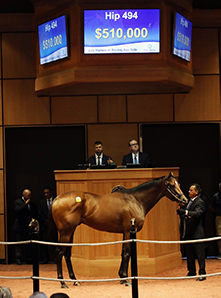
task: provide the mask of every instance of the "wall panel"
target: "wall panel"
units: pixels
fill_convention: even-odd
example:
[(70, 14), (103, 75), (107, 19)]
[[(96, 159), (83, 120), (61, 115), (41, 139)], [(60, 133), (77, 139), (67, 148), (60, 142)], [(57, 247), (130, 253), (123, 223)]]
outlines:
[(0, 214), (3, 214), (4, 212), (4, 187), (3, 174), (3, 170), (0, 170)]
[(0, 169), (3, 169), (3, 129), (4, 128), (0, 127)]
[(2, 82), (0, 79), (0, 125), (4, 124), (2, 122)]
[(75, 96), (73, 97), (52, 97), (51, 104), (52, 110), (52, 124), (59, 124), (90, 123), (97, 123), (97, 96)]
[(128, 95), (128, 122), (140, 122), (161, 121), (173, 121), (173, 98), (172, 94), (153, 94), (149, 95)]
[[(0, 57), (2, 57), (2, 34), (0, 34), (0, 54), (1, 56)], [(2, 69), (2, 59), (0, 59), (0, 69)], [(1, 70), (0, 73), (0, 79), (2, 75), (2, 74)]]
[(221, 120), (220, 99), (220, 77), (217, 75), (212, 75), (208, 76), (195, 76), (195, 88), (188, 94), (175, 94), (175, 121), (216, 121)]
[[(209, 29), (204, 29), (200, 28), (202, 29), (197, 29), (197, 38), (195, 43), (194, 38), (193, 39), (193, 60), (199, 60), (199, 62), (197, 66), (195, 62), (194, 64), (194, 74), (218, 74), (219, 72), (219, 58), (218, 37), (218, 30), (217, 28)], [(193, 37), (196, 37), (196, 34), (193, 34)]]
[(124, 155), (129, 153), (128, 145), (128, 141), (133, 138), (138, 139), (138, 133), (137, 124), (101, 124), (99, 125), (88, 125), (88, 155), (90, 156), (94, 154), (94, 142), (98, 140), (102, 142), (104, 146), (104, 154), (111, 156), (114, 161), (117, 165), (121, 165), (123, 156)]
[(4, 115), (4, 125), (22, 125), (45, 124), (50, 124), (50, 109), (49, 98), (44, 97), (38, 98), (34, 90), (34, 80), (7, 80), (3, 82), (3, 93)]
[[(5, 241), (5, 236), (4, 221), (4, 215), (0, 215), (0, 241), (3, 242)], [(2, 245), (0, 247), (0, 259), (5, 259), (5, 247), (6, 246)]]
[(126, 97), (125, 95), (121, 95), (115, 96), (110, 95), (108, 96), (98, 96), (99, 118), (99, 122), (126, 122)]
[(3, 68), (3, 78), (35, 78), (36, 76), (36, 33), (3, 33), (2, 36), (2, 46)]

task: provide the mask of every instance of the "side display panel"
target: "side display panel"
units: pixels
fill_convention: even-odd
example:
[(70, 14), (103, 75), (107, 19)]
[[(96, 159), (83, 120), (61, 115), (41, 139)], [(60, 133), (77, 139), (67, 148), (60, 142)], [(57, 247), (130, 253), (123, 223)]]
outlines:
[(185, 60), (190, 61), (191, 53), (192, 30), (192, 22), (187, 19), (178, 13), (176, 12), (175, 20), (174, 25), (174, 29), (173, 50), (173, 54)]
[(63, 16), (59, 17), (48, 22), (38, 26), (39, 45), (40, 55), (40, 64), (42, 65), (54, 61), (68, 57), (67, 35), (66, 24), (66, 18), (64, 14)]

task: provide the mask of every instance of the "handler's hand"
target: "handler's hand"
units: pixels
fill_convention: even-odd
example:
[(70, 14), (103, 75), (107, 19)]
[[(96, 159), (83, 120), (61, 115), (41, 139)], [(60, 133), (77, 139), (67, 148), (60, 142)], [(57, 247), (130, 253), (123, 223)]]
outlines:
[(185, 215), (186, 211), (185, 209), (178, 209), (177, 212), (177, 214), (181, 216), (184, 215)]

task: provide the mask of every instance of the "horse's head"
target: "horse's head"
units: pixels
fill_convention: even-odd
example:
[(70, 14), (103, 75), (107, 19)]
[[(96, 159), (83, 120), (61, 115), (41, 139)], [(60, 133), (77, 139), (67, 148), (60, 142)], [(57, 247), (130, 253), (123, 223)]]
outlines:
[(39, 223), (38, 220), (32, 218), (32, 219), (29, 224), (29, 234), (38, 234), (40, 229)]
[(176, 201), (180, 204), (186, 204), (188, 203), (188, 199), (185, 196), (180, 188), (180, 187), (175, 177), (171, 171), (170, 173), (166, 179), (165, 186), (166, 184), (166, 196), (171, 199), (171, 200)]

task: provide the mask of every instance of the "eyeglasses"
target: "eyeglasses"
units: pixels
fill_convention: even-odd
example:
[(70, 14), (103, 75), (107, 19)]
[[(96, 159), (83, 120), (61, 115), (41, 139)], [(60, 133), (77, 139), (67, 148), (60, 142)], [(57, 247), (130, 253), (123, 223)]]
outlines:
[(135, 146), (139, 144), (137, 143), (133, 143), (135, 144), (130, 144), (130, 146)]

